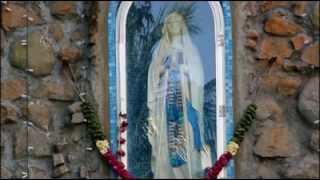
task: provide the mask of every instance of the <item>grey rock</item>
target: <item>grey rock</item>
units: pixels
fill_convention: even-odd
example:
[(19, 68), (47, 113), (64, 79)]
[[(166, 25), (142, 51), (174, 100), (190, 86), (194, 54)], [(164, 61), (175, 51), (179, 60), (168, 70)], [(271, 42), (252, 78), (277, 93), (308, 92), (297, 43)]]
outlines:
[(69, 111), (72, 113), (82, 112), (81, 111), (81, 106), (82, 102), (81, 101), (77, 101), (79, 102), (76, 102), (72, 104), (69, 106), (68, 107)]
[(42, 157), (46, 157), (51, 155), (50, 144), (50, 140), (46, 134), (45, 134), (33, 127), (30, 127), (27, 136), (27, 130), (23, 128), (17, 130), (17, 132), (15, 136), (14, 149), (14, 154), (16, 159), (19, 159), (27, 155), (27, 142), (29, 143), (28, 146), (32, 148), (30, 150), (29, 152), (31, 156)]
[(52, 155), (53, 159), (53, 166), (55, 167), (65, 164), (65, 162), (63, 154), (59, 153), (56, 153)]
[(312, 149), (317, 152), (320, 152), (320, 144), (319, 146), (320, 142), (319, 133), (319, 128), (318, 130), (314, 130), (312, 134), (311, 133), (310, 144), (311, 149)]
[(62, 176), (70, 172), (70, 169), (65, 165), (60, 165), (62, 166), (55, 167), (53, 173), (53, 177), (57, 178)]
[(74, 113), (72, 116), (72, 118), (71, 123), (74, 124), (80, 124), (86, 122), (86, 120), (84, 118), (82, 113)]
[(314, 125), (318, 122), (320, 118), (319, 117), (319, 76), (318, 78), (317, 76), (310, 79), (305, 86), (299, 97), (299, 103), (298, 105), (299, 111), (304, 118), (307, 122)]
[(319, 178), (319, 157), (318, 155), (314, 156), (308, 155), (307, 156), (288, 162), (288, 168), (285, 168), (281, 169), (281, 171), (282, 175), (286, 178), (311, 178)]
[(79, 170), (79, 174), (80, 178), (87, 178), (87, 170), (85, 166), (80, 166)]

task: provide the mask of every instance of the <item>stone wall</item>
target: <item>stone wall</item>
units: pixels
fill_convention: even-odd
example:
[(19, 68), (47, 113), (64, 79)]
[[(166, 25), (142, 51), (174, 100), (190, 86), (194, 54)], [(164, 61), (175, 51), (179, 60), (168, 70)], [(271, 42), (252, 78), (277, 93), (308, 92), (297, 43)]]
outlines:
[(257, 121), (246, 137), (240, 149), (240, 154), (236, 159), (237, 177), (244, 178), (319, 178), (319, 78), (319, 3), (313, 2), (263, 1), (259, 2), (232, 2), (233, 17), (234, 47), (234, 63), (235, 67), (234, 74), (234, 99), (235, 121), (238, 120), (246, 105), (252, 102), (258, 104)]
[[(86, 93), (96, 102), (99, 115), (107, 133), (107, 102), (106, 85), (107, 79), (105, 21), (107, 10), (107, 2), (10, 2), (2, 1), (1, 8), (1, 147), (1, 178), (21, 178), (29, 176), (31, 178), (49, 178), (60, 177), (64, 178), (109, 177), (108, 168), (104, 165), (87, 134), (83, 118), (79, 112), (78, 99), (74, 86)], [(301, 177), (310, 178), (319, 177), (319, 29), (319, 3), (313, 2), (236, 2), (232, 3), (233, 14), (234, 60), (234, 120), (238, 121), (246, 105), (254, 101), (258, 106), (258, 119), (246, 137), (241, 147), (240, 153), (236, 160), (237, 177), (262, 178), (284, 177), (295, 178)], [(72, 85), (68, 75), (64, 74), (66, 68), (61, 61), (68, 61), (78, 83)]]

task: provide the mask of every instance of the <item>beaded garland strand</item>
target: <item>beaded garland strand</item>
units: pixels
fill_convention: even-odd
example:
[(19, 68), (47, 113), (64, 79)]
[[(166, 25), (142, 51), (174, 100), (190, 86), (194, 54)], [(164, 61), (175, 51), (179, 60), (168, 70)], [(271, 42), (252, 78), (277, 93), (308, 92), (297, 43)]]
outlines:
[[(96, 143), (96, 146), (104, 158), (105, 162), (109, 164), (117, 173), (121, 178), (128, 179), (134, 179), (134, 177), (126, 170), (124, 165), (121, 161), (117, 160), (117, 157), (113, 155), (110, 147), (108, 142), (103, 134), (102, 129), (100, 124), (96, 113), (92, 105), (88, 102), (84, 102), (81, 106), (83, 115), (87, 120), (87, 125), (89, 133), (93, 139)], [(216, 179), (219, 173), (237, 153), (239, 148), (239, 145), (242, 141), (246, 132), (248, 131), (256, 115), (256, 111), (257, 107), (253, 103), (247, 107), (247, 108), (244, 114), (234, 132), (233, 138), (231, 140), (228, 144), (227, 149), (225, 153), (221, 155), (214, 165), (208, 169), (207, 175), (203, 178), (208, 179)]]

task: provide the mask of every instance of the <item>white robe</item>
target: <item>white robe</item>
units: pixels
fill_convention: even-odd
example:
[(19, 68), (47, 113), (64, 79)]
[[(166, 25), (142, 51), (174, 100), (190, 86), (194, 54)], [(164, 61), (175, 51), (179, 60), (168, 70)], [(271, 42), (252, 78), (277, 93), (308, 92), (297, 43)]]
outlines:
[[(204, 174), (204, 167), (209, 167), (211, 164), (210, 154), (197, 151), (194, 147), (192, 128), (188, 120), (184, 119), (186, 142), (187, 163), (181, 166), (173, 168), (169, 162), (169, 158), (167, 136), (167, 122), (165, 108), (165, 101), (168, 76), (168, 72), (161, 70), (161, 62), (158, 62), (159, 50), (161, 45), (159, 42), (153, 53), (153, 57), (148, 72), (148, 107), (149, 111), (148, 124), (149, 125), (148, 134), (149, 141), (152, 147), (152, 154), (151, 161), (152, 171), (154, 174), (154, 178), (201, 178)], [(198, 113), (198, 121), (201, 137), (201, 141), (204, 146), (203, 104), (204, 82), (202, 63), (198, 52), (191, 42), (189, 35), (184, 35), (183, 40), (183, 45), (179, 40), (174, 40), (170, 47), (163, 51), (164, 55), (163, 57), (176, 54), (177, 51), (182, 51), (183, 55), (184, 63), (183, 65), (179, 65), (182, 90), (184, 118), (187, 118), (185, 99), (189, 99), (192, 105)], [(188, 80), (184, 74), (189, 74), (190, 80), (190, 85), (188, 88)], [(160, 80), (160, 73), (162, 77)]]

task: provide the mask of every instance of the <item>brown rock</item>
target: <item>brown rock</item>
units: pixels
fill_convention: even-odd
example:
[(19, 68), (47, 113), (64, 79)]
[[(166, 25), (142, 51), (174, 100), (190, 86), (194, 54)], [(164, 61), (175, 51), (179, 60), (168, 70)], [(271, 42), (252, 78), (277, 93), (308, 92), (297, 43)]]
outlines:
[(47, 131), (48, 131), (48, 127), (50, 122), (50, 106), (49, 102), (39, 101), (35, 102), (37, 103), (31, 102), (33, 103), (29, 103), (28, 110), (29, 120), (31, 121), (37, 126)]
[(285, 8), (289, 7), (289, 5), (287, 1), (263, 1), (263, 3), (262, 1), (260, 5), (259, 8), (260, 6), (260, 11), (263, 12), (263, 13), (268, 11), (272, 9), (279, 8)]
[(318, 119), (319, 120), (320, 119), (319, 110), (320, 103), (319, 102), (319, 82), (320, 80), (318, 76), (315, 76), (308, 81), (304, 87), (299, 97), (298, 108), (300, 113), (309, 124), (315, 125)]
[(56, 153), (52, 155), (53, 159), (53, 166), (55, 167), (65, 164), (65, 163), (64, 159), (63, 154), (60, 153)]
[(304, 45), (309, 44), (312, 40), (313, 39), (305, 34), (300, 34), (298, 35), (294, 36), (296, 37), (291, 38), (291, 41), (295, 49), (298, 50), (304, 46)]
[(319, 177), (319, 156), (316, 156), (314, 157), (310, 155), (308, 155), (303, 157), (300, 159), (296, 159), (298, 160), (289, 163), (289, 166), (290, 167), (281, 169), (282, 173), (285, 178), (293, 179), (318, 179)]
[(21, 79), (14, 79), (12, 80), (1, 80), (1, 100), (14, 100), (18, 98), (23, 94), (25, 93), (25, 81)]
[(287, 77), (283, 77), (285, 78), (280, 78), (278, 84), (278, 89), (277, 89), (280, 94), (286, 96), (291, 96), (295, 95), (298, 91), (301, 83), (301, 79), (299, 78)]
[(63, 16), (76, 14), (76, 11), (74, 2), (70, 1), (58, 1), (54, 2), (54, 3), (50, 5), (50, 9), (52, 14), (58, 16)]
[(312, 149), (317, 152), (320, 152), (320, 147), (319, 143), (320, 144), (319, 129), (318, 130), (314, 130), (312, 133), (310, 140), (310, 145), (311, 149)]
[(306, 11), (306, 6), (307, 8), (308, 1), (299, 1), (295, 3), (294, 8), (294, 14), (298, 16), (305, 16), (307, 15), (305, 11)]
[(250, 39), (249, 38), (246, 42), (245, 46), (253, 50), (255, 50), (257, 45), (257, 42), (254, 40)]
[(81, 53), (80, 49), (73, 47), (66, 47), (68, 48), (64, 48), (60, 51), (59, 56), (59, 57), (62, 61), (73, 62), (80, 59), (81, 55)]
[(79, 177), (82, 178), (87, 178), (87, 170), (85, 166), (80, 166), (79, 173)]
[(44, 37), (40, 32), (35, 31), (28, 34), (28, 46), (25, 46), (21, 45), (21, 40), (17, 40), (12, 44), (11, 49), (10, 61), (11, 65), (17, 68), (25, 70), (29, 68), (33, 70), (32, 74), (36, 76), (42, 76), (49, 75), (51, 72), (54, 66), (55, 62), (52, 46), (41, 39)]
[(54, 40), (59, 41), (64, 37), (63, 26), (63, 24), (54, 24), (50, 25), (48, 30), (51, 35), (52, 36)]
[(11, 171), (9, 171), (9, 169), (3, 166), (1, 166), (1, 177), (0, 178), (3, 179), (8, 179), (12, 178), (12, 174), (13, 175)]
[(46, 97), (53, 100), (66, 101), (73, 101), (75, 97), (75, 93), (70, 84), (65, 84), (45, 82), (43, 81), (35, 91), (34, 90), (33, 96), (41, 98)]
[(258, 98), (256, 103), (257, 107), (256, 116), (258, 121), (259, 120), (264, 120), (272, 118), (276, 122), (282, 122), (283, 118), (282, 110), (278, 103), (270, 97), (261, 97), (263, 98)]
[(257, 40), (259, 37), (259, 33), (255, 30), (251, 30), (246, 34), (247, 38), (249, 38), (253, 40)]
[(282, 39), (281, 39), (266, 38), (262, 40), (259, 51), (258, 58), (264, 60), (271, 60), (272, 58), (276, 58), (276, 63), (282, 65), (285, 58), (289, 58), (290, 57), (292, 53), (292, 49), (290, 48), (289, 44), (286, 40)]
[(12, 123), (16, 123), (18, 119), (18, 117), (16, 109), (11, 105), (6, 104), (2, 103), (1, 104), (1, 125), (4, 124)]
[(256, 1), (251, 1), (247, 2), (247, 3), (244, 8), (245, 11), (247, 11), (247, 15), (250, 16), (257, 16), (259, 11), (259, 9)]
[(269, 33), (276, 35), (284, 36), (288, 36), (293, 35), (301, 31), (302, 29), (300, 26), (286, 19), (286, 17), (278, 14), (274, 14), (267, 20), (264, 26), (264, 30)]
[[(34, 25), (40, 24), (41, 23), (41, 19), (37, 16), (35, 12), (30, 10), (29, 11), (23, 7), (18, 5), (12, 4), (11, 3), (7, 5), (2, 7), (1, 10), (1, 24), (3, 29), (8, 32), (9, 31), (18, 28), (26, 27), (28, 23), (29, 26)], [(8, 11), (7, 8), (11, 9), (11, 11)], [(28, 17), (26, 16), (24, 15), (28, 15)]]
[(26, 128), (18, 129), (15, 134), (14, 149), (14, 156), (16, 159), (20, 159), (27, 155), (27, 146), (31, 147), (30, 151), (29, 152), (31, 156), (40, 157), (47, 157), (51, 155), (50, 146), (50, 141), (47, 135), (41, 132), (33, 127), (30, 127), (28, 131), (28, 136)]
[(260, 164), (257, 170), (257, 175), (256, 179), (278, 179), (280, 178), (278, 174), (277, 174), (273, 168), (270, 168), (265, 166), (261, 164), (261, 166)]
[(57, 178), (62, 176), (70, 172), (69, 168), (65, 165), (60, 165), (62, 166), (59, 166), (55, 168), (54, 167), (53, 177)]
[(317, 67), (319, 67), (320, 62), (319, 55), (319, 41), (317, 41), (317, 42), (309, 46), (305, 49), (304, 50), (302, 54), (302, 57), (301, 57), (303, 61), (309, 64), (313, 65)]
[(263, 129), (262, 133), (257, 140), (257, 141), (254, 147), (254, 153), (259, 156), (262, 157), (268, 158), (269, 157), (285, 157), (296, 156), (298, 153), (298, 148), (296, 147), (293, 139), (291, 139), (291, 136), (288, 130), (288, 128), (279, 126), (274, 126), (276, 127), (267, 127)]
[(65, 139), (64, 137), (62, 141), (55, 144), (54, 147), (54, 152), (57, 153), (62, 153), (63, 149), (65, 149), (66, 145), (67, 147), (67, 143)]
[(30, 167), (29, 170), (30, 175), (29, 176), (30, 179), (49, 179), (48, 170), (44, 168), (32, 167)]

